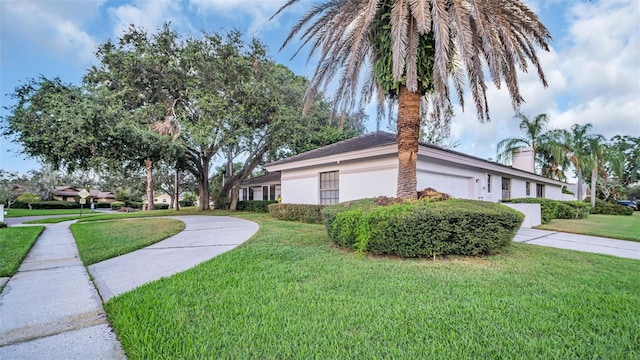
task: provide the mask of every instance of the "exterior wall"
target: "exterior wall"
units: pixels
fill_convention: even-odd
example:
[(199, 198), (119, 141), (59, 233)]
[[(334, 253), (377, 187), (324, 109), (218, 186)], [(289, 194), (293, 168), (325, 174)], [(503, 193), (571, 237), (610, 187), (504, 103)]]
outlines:
[(521, 227), (529, 228), (541, 225), (541, 204), (520, 204), (504, 203), (504, 205), (519, 211), (525, 215), (525, 217)]
[(397, 161), (395, 157), (384, 158), (332, 164), (302, 169), (282, 170), (281, 181), (282, 203), (315, 204), (320, 204), (319, 187), (319, 174), (323, 172), (339, 171), (339, 202), (371, 197), (382, 196), (395, 196), (397, 177)]
[(561, 186), (557, 186), (553, 185), (545, 184), (545, 198), (556, 200), (563, 200), (563, 196), (561, 188)]
[(433, 188), (440, 192), (446, 193), (456, 198), (463, 198), (481, 200), (486, 200), (487, 196), (486, 189), (486, 183), (487, 179), (486, 172), (478, 169), (467, 168), (463, 168), (422, 157), (418, 159), (417, 170), (417, 190), (422, 190), (429, 187)]

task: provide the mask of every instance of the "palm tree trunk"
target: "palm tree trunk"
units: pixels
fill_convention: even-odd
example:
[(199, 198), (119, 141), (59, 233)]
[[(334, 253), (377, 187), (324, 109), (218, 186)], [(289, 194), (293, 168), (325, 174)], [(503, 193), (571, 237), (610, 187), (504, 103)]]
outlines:
[(577, 182), (578, 180), (577, 189), (578, 194), (577, 197), (578, 201), (582, 201), (583, 185), (583, 176), (582, 171), (579, 167), (577, 173)]
[(409, 92), (405, 86), (401, 86), (399, 97), (397, 128), (398, 154), (398, 164), (397, 197), (413, 199), (417, 198), (417, 178), (416, 169), (420, 124), (420, 94)]
[(153, 164), (151, 160), (149, 159), (145, 159), (145, 166), (147, 174), (147, 201), (148, 199), (147, 206), (147, 210), (154, 210), (155, 208), (154, 204), (153, 173), (153, 169), (152, 171)]
[(591, 204), (592, 208), (595, 208), (596, 198), (596, 194), (597, 174), (598, 166), (597, 157), (594, 158), (594, 163), (592, 171), (591, 184)]
[(177, 167), (176, 167), (175, 171), (174, 180), (174, 193), (173, 198), (175, 199), (175, 203), (173, 205), (175, 211), (179, 211), (180, 210), (179, 201), (179, 192), (180, 194), (179, 187), (180, 184), (179, 179), (179, 171)]

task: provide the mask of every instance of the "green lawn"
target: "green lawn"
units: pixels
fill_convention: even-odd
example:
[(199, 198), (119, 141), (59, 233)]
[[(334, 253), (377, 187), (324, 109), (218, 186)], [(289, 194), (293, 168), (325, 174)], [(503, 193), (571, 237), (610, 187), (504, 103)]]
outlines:
[(546, 224), (536, 227), (538, 229), (557, 231), (619, 239), (635, 241), (640, 242), (640, 212), (634, 212), (632, 216), (616, 215), (589, 215), (586, 219), (553, 220)]
[(640, 357), (640, 261), (515, 243), (499, 255), (480, 258), (450, 258), (442, 260), (411, 260), (362, 256), (330, 245), (322, 226), (272, 220), (268, 215), (237, 214), (260, 224), (260, 230), (250, 241), (188, 271), (154, 282), (110, 300), (105, 306), (109, 317), (129, 359), (419, 359), (474, 359), (497, 358), (522, 359), (552, 358), (559, 359), (636, 359)]
[[(80, 215), (80, 209), (35, 209), (31, 210), (27, 209), (8, 209), (5, 217), (9, 218), (12, 217), (20, 217), (37, 216), (60, 215), (73, 214)], [(85, 208), (83, 211), (83, 215), (90, 213), (90, 209)]]
[(14, 275), (17, 271), (21, 263), (37, 239), (44, 229), (44, 226), (34, 226), (32, 227), (9, 227), (0, 229), (0, 277), (9, 277)]
[(117, 256), (137, 250), (172, 236), (183, 230), (185, 226), (183, 222), (172, 219), (159, 218), (155, 219), (141, 219), (72, 224), (70, 228), (77, 243), (81, 259), (86, 266)]

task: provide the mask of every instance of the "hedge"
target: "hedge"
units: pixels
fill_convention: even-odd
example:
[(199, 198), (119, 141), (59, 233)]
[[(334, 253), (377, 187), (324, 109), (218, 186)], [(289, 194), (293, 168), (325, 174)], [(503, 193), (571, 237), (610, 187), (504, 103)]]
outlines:
[(577, 201), (563, 201), (541, 198), (518, 198), (509, 200), (504, 202), (517, 203), (533, 203), (541, 205), (541, 211), (542, 223), (547, 223), (554, 219), (567, 219), (586, 218), (591, 211), (591, 207), (589, 204)]
[[(75, 202), (63, 201), (39, 201), (31, 203), (32, 209), (79, 209), (81, 205)], [(27, 203), (20, 202), (16, 202), (10, 207), (13, 208), (27, 209), (29, 208)]]
[(491, 253), (511, 243), (524, 218), (520, 212), (500, 204), (473, 200), (456, 199), (435, 202), (417, 201), (381, 206), (375, 204), (375, 199), (366, 199), (343, 204), (335, 205), (325, 208), (322, 212), (326, 229), (331, 240), (339, 245), (360, 251), (383, 255), (395, 255), (403, 257), (431, 257), (454, 254), (465, 255), (477, 255)]
[(179, 205), (182, 207), (187, 207), (194, 206), (195, 204), (193, 200), (189, 199), (185, 199), (183, 200), (179, 200)]
[(600, 200), (596, 200), (596, 205), (593, 209), (591, 213), (593, 214), (610, 215), (633, 215), (634, 210), (630, 207), (622, 205), (615, 203), (611, 203)]
[(169, 209), (169, 204), (165, 203), (154, 203), (154, 206), (155, 210), (164, 210)]
[(322, 205), (296, 204), (289, 204), (276, 203), (268, 205), (268, 211), (271, 216), (277, 219), (302, 222), (307, 223), (316, 223), (320, 224), (323, 223), (323, 219), (321, 211), (323, 207)]
[(111, 203), (102, 201), (100, 201), (96, 203), (95, 208), (111, 208)]
[(120, 201), (115, 201), (109, 204), (113, 210), (119, 210), (124, 207), (125, 207), (125, 203)]
[(252, 212), (265, 213), (269, 212), (268, 205), (277, 203), (277, 201), (271, 200), (248, 200), (246, 201), (238, 201), (236, 208), (236, 210), (241, 211), (247, 211)]

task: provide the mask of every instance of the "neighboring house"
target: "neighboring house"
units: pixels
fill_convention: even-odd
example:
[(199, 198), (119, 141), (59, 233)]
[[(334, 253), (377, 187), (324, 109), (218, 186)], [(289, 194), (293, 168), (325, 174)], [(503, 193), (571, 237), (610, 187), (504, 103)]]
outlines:
[[(268, 164), (266, 167), (273, 177), (268, 185), (277, 187), (276, 174), (280, 174), (280, 183), (283, 203), (322, 204), (330, 204), (368, 197), (384, 196), (395, 197), (398, 167), (397, 152), (397, 143), (394, 134), (383, 132), (374, 132), (297, 155)], [(430, 187), (458, 198), (473, 199), (496, 202), (512, 198), (535, 197), (562, 200), (561, 187), (568, 185), (564, 182), (540, 176), (531, 172), (421, 142), (419, 146), (417, 162), (417, 191)], [(533, 157), (531, 157), (528, 169), (533, 169)], [(267, 184), (255, 183), (263, 189)], [(252, 196), (256, 199), (256, 189)], [(529, 163), (523, 160), (518, 163)]]
[(243, 182), (239, 191), (239, 200), (277, 200), (281, 193), (281, 185), (280, 172), (274, 172), (250, 179), (248, 179)]
[[(73, 202), (76, 202), (76, 197), (81, 190), (82, 189), (70, 186), (56, 186), (53, 196), (54, 200)], [(111, 192), (105, 192), (95, 189), (91, 189), (89, 192), (94, 202), (105, 202), (110, 203), (115, 201), (115, 194)]]

